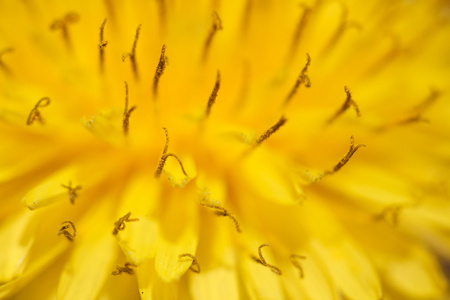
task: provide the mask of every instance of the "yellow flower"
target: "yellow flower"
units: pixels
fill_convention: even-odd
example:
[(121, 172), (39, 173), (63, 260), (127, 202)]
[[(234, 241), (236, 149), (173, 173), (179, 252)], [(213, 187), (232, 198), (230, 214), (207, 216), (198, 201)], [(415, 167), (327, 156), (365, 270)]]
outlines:
[(0, 199), (0, 298), (39, 299), (313, 299), (447, 299), (450, 251), (449, 117), (449, 1), (383, 1), (379, 0), (255, 1), (37, 1), (2, 1), (0, 13)]

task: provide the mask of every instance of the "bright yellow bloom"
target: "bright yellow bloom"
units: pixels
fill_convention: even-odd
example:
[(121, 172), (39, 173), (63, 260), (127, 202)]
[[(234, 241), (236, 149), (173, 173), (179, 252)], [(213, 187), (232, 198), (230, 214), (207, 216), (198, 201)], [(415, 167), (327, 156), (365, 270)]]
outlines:
[(35, 299), (359, 299), (449, 299), (450, 249), (450, 131), (449, 112), (450, 44), (449, 1), (322, 0), (300, 2), (292, 0), (114, 1), (23, 1), (0, 1), (0, 246), (0, 298)]

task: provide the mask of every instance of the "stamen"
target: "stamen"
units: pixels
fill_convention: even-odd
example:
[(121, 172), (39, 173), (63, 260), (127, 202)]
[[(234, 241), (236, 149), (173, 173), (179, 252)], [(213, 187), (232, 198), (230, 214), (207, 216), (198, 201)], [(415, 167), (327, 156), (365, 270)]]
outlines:
[(129, 130), (129, 119), (131, 115), (131, 114), (136, 108), (136, 106), (131, 107), (128, 111), (128, 85), (126, 81), (125, 82), (125, 107), (123, 117), (123, 130), (125, 135), (127, 135)]
[(295, 95), (302, 84), (307, 88), (311, 87), (311, 83), (309, 78), (307, 74), (308, 68), (309, 67), (311, 62), (311, 58), (309, 54), (308, 53), (306, 54), (307, 60), (307, 61), (298, 78), (297, 79), (295, 84), (291, 91), (288, 95), (285, 101), (285, 105), (290, 102), (290, 101), (294, 96)]
[(359, 117), (361, 116), (359, 108), (355, 101), (352, 98), (352, 96), (350, 90), (345, 85), (344, 89), (346, 93), (347, 97), (346, 100), (342, 106), (327, 122), (327, 124), (331, 124), (333, 122), (341, 115), (351, 106), (353, 107), (356, 113), (356, 116)]
[(129, 222), (138, 221), (140, 220), (136, 218), (130, 220), (131, 212), (128, 212), (127, 214), (120, 218), (119, 219), (119, 220), (114, 223), (114, 226), (113, 235), (117, 235), (119, 231), (121, 231), (125, 229), (125, 222)]
[(165, 69), (168, 64), (168, 58), (169, 57), (165, 56), (165, 43), (162, 47), (160, 58), (157, 67), (154, 78), (153, 85), (153, 90), (154, 98), (156, 99), (157, 92), (159, 80), (160, 78), (163, 74)]
[(293, 37), (291, 46), (290, 55), (289, 55), (291, 58), (296, 54), (298, 47), (300, 43), (300, 40), (308, 22), (310, 18), (312, 10), (311, 8), (304, 4), (300, 4), (304, 9), (303, 13), (300, 18), (295, 32)]
[(0, 51), (0, 67), (7, 75), (11, 75), (11, 72), (7, 65), (4, 63), (2, 59), (4, 54), (9, 53), (15, 52), (13, 48), (7, 48)]
[(339, 25), (332, 36), (327, 44), (322, 51), (322, 55), (326, 53), (332, 53), (332, 51), (331, 51), (338, 43), (347, 29), (352, 28), (356, 28), (357, 30), (361, 30), (361, 25), (358, 23), (354, 21), (350, 21), (346, 18), (348, 18), (348, 10), (347, 6), (343, 3), (339, 1), (338, 3), (341, 5), (342, 9), (341, 17)]
[(40, 99), (35, 106), (31, 111), (28, 117), (27, 121), (27, 125), (31, 125), (35, 120), (40, 121), (42, 124), (43, 122), (42, 117), (41, 117), (39, 109), (47, 106), (50, 104), (50, 99), (49, 97), (45, 97), (41, 99)]
[(217, 74), (216, 81), (212, 92), (210, 96), (207, 104), (206, 113), (206, 117), (208, 117), (210, 115), (211, 109), (214, 104), (217, 97), (220, 86), (221, 80), (220, 71), (218, 71)]
[(256, 144), (256, 146), (260, 144), (267, 139), (274, 133), (282, 126), (286, 123), (287, 119), (283, 116), (281, 116), (280, 120), (257, 139)]
[(137, 28), (135, 37), (131, 52), (123, 54), (122, 56), (122, 60), (125, 61), (127, 57), (129, 57), (131, 62), (132, 69), (136, 80), (140, 79), (139, 78), (138, 69), (137, 70), (136, 53), (137, 43), (140, 35), (141, 23)]
[(119, 275), (122, 273), (126, 273), (132, 275), (134, 274), (134, 270), (130, 267), (137, 267), (137, 266), (129, 262), (125, 262), (125, 266), (123, 267), (116, 265), (116, 269), (118, 270), (112, 272), (111, 274), (114, 275)]
[(72, 50), (72, 46), (68, 29), (68, 24), (78, 22), (80, 18), (78, 14), (73, 12), (70, 13), (66, 14), (63, 18), (55, 20), (50, 26), (51, 31), (52, 30), (61, 30), (62, 34), (68, 50)]
[(203, 54), (203, 62), (205, 62), (207, 58), (208, 53), (213, 39), (217, 31), (223, 29), (221, 20), (217, 12), (215, 11), (213, 11), (213, 21), (211, 30), (209, 33), (205, 43)]
[(325, 172), (324, 171), (324, 175), (329, 175), (334, 173), (340, 170), (350, 159), (357, 150), (361, 147), (366, 147), (366, 145), (362, 144), (358, 144), (355, 148), (354, 143), (354, 137), (352, 136), (349, 138), (351, 139), (351, 143), (350, 148), (348, 152), (339, 162), (333, 169), (334, 170), (329, 170)]
[(189, 253), (184, 253), (179, 255), (179, 259), (186, 257), (188, 257), (192, 259), (192, 263), (190, 267), (190, 270), (196, 273), (200, 273), (200, 266), (198, 261), (196, 257), (193, 255)]
[(159, 178), (165, 165), (166, 161), (169, 156), (176, 158), (180, 165), (182, 171), (185, 176), (188, 176), (185, 170), (181, 160), (178, 156), (172, 153), (167, 153), (169, 144), (169, 138), (168, 131), (167, 129), (163, 127), (164, 130), (166, 135), (166, 141), (162, 156), (159, 162), (157, 170), (155, 172), (155, 178)]
[(200, 203), (200, 205), (213, 209), (217, 210), (216, 214), (219, 216), (224, 216), (228, 217), (233, 220), (233, 221), (235, 224), (237, 232), (241, 233), (241, 230), (238, 222), (237, 219), (224, 208), (220, 206), (208, 204), (209, 203)]
[(159, 12), (160, 20), (160, 24), (163, 32), (165, 30), (166, 20), (166, 5), (165, 0), (158, 0), (156, 1), (157, 3)]
[(273, 272), (278, 275), (282, 275), (282, 271), (278, 268), (277, 267), (267, 263), (262, 254), (262, 250), (261, 249), (266, 246), (271, 246), (268, 244), (263, 244), (259, 246), (258, 250), (259, 258), (252, 256), (252, 259), (264, 266), (270, 268), (272, 272)]
[(68, 190), (68, 195), (72, 205), (73, 203), (74, 205), (76, 197), (78, 197), (77, 191), (78, 191), (82, 189), (82, 186), (80, 185), (78, 185), (74, 187), (72, 187), (72, 183), (70, 180), (69, 183), (67, 186), (63, 184), (60, 185)]
[(398, 225), (398, 222), (400, 213), (404, 207), (403, 207), (399, 205), (390, 205), (382, 210), (381, 212), (373, 216), (373, 220), (376, 221), (382, 221), (382, 220), (386, 221), (389, 225), (394, 226), (394, 227)]
[[(65, 221), (60, 224), (64, 226), (59, 230), (58, 235), (58, 236), (62, 234), (63, 235), (70, 241), (74, 241), (73, 240), (77, 233), (74, 223), (70, 221)], [(71, 226), (73, 230), (73, 234), (72, 234), (66, 229), (69, 229)], [(66, 225), (64, 225), (65, 223)]]
[(100, 64), (100, 70), (103, 74), (104, 68), (104, 50), (106, 47), (108, 43), (108, 41), (104, 41), (104, 30), (107, 20), (106, 18), (105, 18), (100, 28), (100, 33), (99, 48), (100, 54), (99, 58)]
[(439, 91), (432, 89), (429, 96), (421, 103), (415, 107), (416, 110), (422, 112), (428, 109), (441, 95), (441, 94)]
[(304, 274), (302, 266), (300, 264), (300, 259), (306, 259), (306, 257), (304, 256), (293, 254), (290, 256), (290, 260), (293, 265), (297, 268), (299, 269), (300, 274), (300, 278), (302, 279), (304, 278)]

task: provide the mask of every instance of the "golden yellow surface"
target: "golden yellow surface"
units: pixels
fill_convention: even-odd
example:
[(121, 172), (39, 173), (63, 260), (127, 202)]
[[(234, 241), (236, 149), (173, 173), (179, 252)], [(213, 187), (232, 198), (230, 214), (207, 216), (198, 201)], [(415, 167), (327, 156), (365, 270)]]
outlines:
[[(272, 0), (94, 0), (32, 0), (12, 1), (0, 0), (0, 299), (172, 299), (374, 299), (450, 299), (450, 2), (442, 0), (318, 0), (314, 1)], [(63, 221), (71, 221), (76, 227), (63, 234)]]

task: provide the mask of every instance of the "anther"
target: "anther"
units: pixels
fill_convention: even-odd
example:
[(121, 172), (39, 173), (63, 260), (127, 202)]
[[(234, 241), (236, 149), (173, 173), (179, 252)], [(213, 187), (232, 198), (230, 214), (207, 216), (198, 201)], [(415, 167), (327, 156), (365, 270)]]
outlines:
[(293, 38), (292, 41), (290, 53), (290, 57), (293, 57), (297, 51), (303, 33), (309, 20), (311, 15), (312, 9), (305, 5), (306, 4), (301, 4), (301, 5), (304, 9), (302, 14), (300, 18)]
[(133, 271), (132, 267), (137, 267), (137, 266), (129, 262), (125, 262), (124, 268), (118, 265), (116, 265), (116, 269), (118, 270), (112, 272), (111, 274), (114, 275), (119, 275), (122, 273), (126, 273), (132, 275), (134, 274), (134, 269)]
[(55, 20), (50, 26), (51, 31), (52, 30), (61, 30), (63, 37), (64, 40), (68, 49), (71, 50), (71, 46), (72, 47), (70, 38), (68, 30), (68, 24), (78, 22), (80, 18), (78, 14), (73, 12), (66, 14), (63, 18)]
[(213, 19), (212, 27), (211, 29), (206, 40), (203, 52), (203, 62), (205, 62), (211, 45), (213, 39), (217, 31), (223, 29), (221, 20), (217, 12), (213, 10), (213, 15), (212, 13)]
[(357, 150), (362, 147), (366, 147), (366, 145), (362, 144), (358, 144), (356, 147), (354, 144), (354, 137), (352, 136), (350, 137), (351, 143), (350, 148), (348, 152), (338, 163), (332, 170), (327, 170), (329, 171), (324, 172), (324, 175), (329, 175), (334, 173), (340, 170), (350, 159)]
[(311, 83), (308, 74), (307, 76), (307, 72), (311, 62), (311, 58), (309, 54), (307, 52), (306, 57), (307, 57), (307, 61), (299, 76), (296, 81), (294, 86), (286, 98), (285, 103), (286, 104), (290, 102), (293, 97), (294, 97), (301, 85), (303, 85), (307, 88), (311, 87)]
[(259, 258), (252, 256), (252, 259), (264, 266), (270, 268), (272, 272), (273, 272), (278, 275), (282, 275), (282, 271), (277, 267), (267, 263), (262, 254), (262, 250), (261, 250), (263, 247), (270, 246), (269, 244), (263, 244), (259, 246), (258, 250)]
[(208, 101), (205, 115), (206, 115), (207, 118), (210, 115), (211, 109), (214, 104), (218, 94), (218, 92), (220, 88), (221, 80), (220, 71), (217, 71), (217, 75), (214, 87), (212, 92), (210, 96)]
[(27, 121), (27, 125), (31, 125), (35, 120), (40, 121), (41, 123), (43, 122), (42, 118), (40, 114), (39, 108), (42, 108), (48, 106), (50, 103), (50, 98), (46, 97), (40, 99), (35, 106), (31, 111), (28, 117)]
[(2, 59), (4, 54), (15, 52), (13, 48), (7, 48), (0, 51), (0, 67), (7, 75), (11, 75), (11, 72), (7, 65), (4, 63)]
[(131, 115), (131, 114), (136, 108), (136, 106), (134, 106), (129, 109), (128, 108), (128, 85), (126, 81), (125, 82), (125, 107), (123, 117), (123, 130), (125, 135), (129, 134), (128, 133), (129, 127), (129, 119)]
[[(60, 235), (64, 235), (69, 241), (73, 241), (73, 240), (77, 233), (74, 223), (70, 221), (65, 221), (60, 224), (64, 226), (62, 226), (58, 233), (58, 237)], [(73, 230), (73, 234), (72, 234), (66, 229), (69, 229), (71, 226)]]
[(290, 260), (293, 265), (298, 269), (299, 269), (299, 275), (302, 280), (304, 277), (304, 272), (302, 266), (300, 264), (300, 260), (302, 259), (306, 259), (306, 257), (304, 256), (293, 254), (290, 256)]
[(100, 31), (99, 48), (99, 52), (100, 70), (103, 74), (104, 68), (104, 50), (106, 47), (108, 43), (108, 41), (104, 41), (104, 30), (107, 20), (108, 19), (104, 19), (103, 23), (101, 24)]
[(331, 124), (333, 122), (348, 109), (348, 108), (353, 107), (356, 113), (356, 116), (359, 117), (361, 116), (359, 108), (355, 101), (353, 99), (350, 91), (346, 85), (344, 88), (346, 95), (347, 95), (346, 100), (342, 106), (327, 122), (327, 124)]
[(192, 259), (192, 264), (191, 262), (190, 270), (196, 273), (200, 273), (200, 265), (196, 257), (193, 255), (189, 253), (184, 253), (179, 255), (179, 259), (181, 259), (185, 257)]
[(138, 221), (140, 220), (136, 218), (130, 219), (131, 213), (131, 212), (126, 213), (123, 217), (119, 218), (119, 220), (114, 223), (114, 226), (113, 235), (117, 235), (119, 231), (121, 231), (125, 229), (125, 222), (129, 222)]
[(200, 203), (200, 205), (213, 209), (217, 210), (216, 214), (219, 216), (223, 216), (228, 217), (234, 221), (236, 229), (240, 234), (241, 230), (239, 224), (236, 218), (231, 214), (226, 209), (222, 207), (217, 205), (213, 205), (206, 203)]
[(70, 180), (68, 185), (61, 184), (62, 187), (67, 189), (68, 191), (68, 193), (71, 204), (74, 204), (75, 202), (75, 200), (78, 196), (77, 192), (82, 189), (82, 186), (80, 185), (78, 185), (74, 187), (72, 187), (72, 183)]
[(155, 73), (153, 83), (153, 90), (154, 98), (156, 99), (157, 92), (158, 88), (158, 84), (160, 79), (164, 72), (164, 71), (168, 64), (168, 58), (165, 54), (165, 50), (166, 48), (165, 43), (162, 47), (160, 56), (159, 60)]
[(155, 178), (159, 178), (165, 165), (167, 158), (171, 156), (175, 158), (179, 163), (182, 171), (185, 176), (188, 176), (185, 170), (181, 160), (178, 156), (172, 153), (167, 153), (169, 144), (169, 137), (167, 129), (163, 127), (164, 132), (165, 130), (166, 137), (166, 141), (164, 149), (156, 171), (155, 172)]
[(122, 57), (122, 61), (125, 61), (128, 56), (130, 59), (133, 72), (136, 79), (137, 81), (139, 77), (137, 66), (136, 57), (136, 52), (137, 44), (140, 34), (141, 24), (137, 27), (136, 32), (135, 38), (134, 40), (131, 52), (123, 54)]
[(279, 128), (285, 124), (287, 120), (284, 116), (281, 116), (280, 120), (274, 125), (270, 128), (256, 140), (256, 146), (260, 144), (267, 139), (274, 133), (279, 130)]

